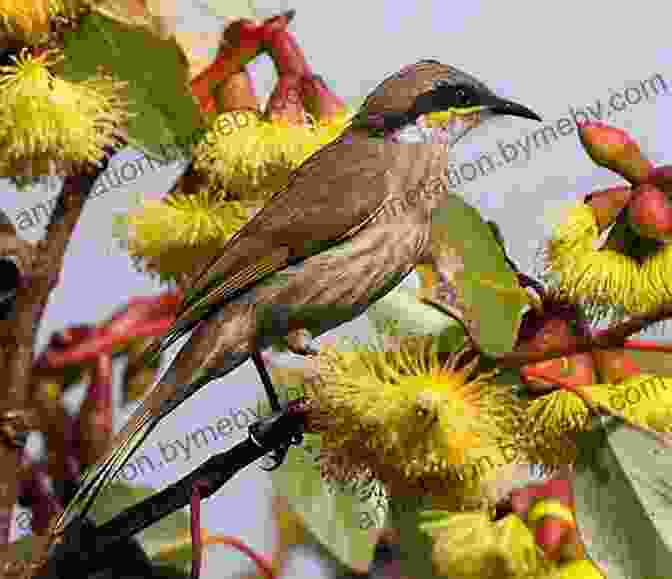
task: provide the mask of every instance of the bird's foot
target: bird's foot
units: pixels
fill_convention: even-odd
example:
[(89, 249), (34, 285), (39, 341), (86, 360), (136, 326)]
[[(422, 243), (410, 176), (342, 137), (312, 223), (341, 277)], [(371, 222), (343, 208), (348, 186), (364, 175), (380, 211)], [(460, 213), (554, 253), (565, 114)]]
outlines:
[(280, 467), (283, 463), (291, 445), (300, 445), (303, 441), (303, 433), (297, 433), (290, 439), (289, 443), (285, 443), (280, 446), (271, 452), (266, 458), (269, 464), (259, 467), (263, 470), (270, 472)]
[(319, 354), (319, 346), (313, 338), (312, 334), (304, 328), (291, 331), (287, 336), (288, 349), (294, 354), (302, 356), (315, 356)]

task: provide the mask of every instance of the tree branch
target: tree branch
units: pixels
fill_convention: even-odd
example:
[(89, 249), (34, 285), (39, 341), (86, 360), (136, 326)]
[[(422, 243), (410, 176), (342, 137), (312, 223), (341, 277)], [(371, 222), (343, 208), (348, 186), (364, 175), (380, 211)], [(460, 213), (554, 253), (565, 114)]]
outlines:
[(575, 337), (575, 344), (562, 349), (549, 349), (531, 353), (527, 352), (514, 351), (495, 358), (496, 364), (501, 367), (517, 368), (525, 365), (539, 362), (550, 359), (569, 356), (598, 349), (609, 349), (622, 348), (628, 337), (645, 330), (652, 325), (672, 317), (672, 304), (668, 304), (647, 315), (633, 316), (624, 321), (614, 325), (607, 329), (590, 336), (581, 336)]
[(107, 554), (114, 552), (117, 545), (156, 522), (189, 504), (194, 486), (198, 484), (201, 498), (207, 498), (216, 492), (240, 470), (268, 453), (292, 442), (303, 431), (308, 405), (302, 400), (291, 401), (285, 410), (264, 418), (250, 426), (248, 438), (227, 451), (212, 457), (188, 475), (159, 492), (124, 511), (99, 527), (93, 527), (91, 521), (86, 518), (75, 521), (67, 527), (63, 535), (57, 538), (54, 550), (40, 570), (34, 575), (34, 579), (53, 579), (85, 577), (112, 564)]
[[(85, 202), (97, 177), (106, 167), (113, 150), (109, 149), (103, 161), (88, 173), (67, 177), (43, 239), (30, 248), (13, 233), (15, 249), (23, 254), (23, 263), (19, 265), (20, 275), (13, 308), (7, 319), (0, 321), (0, 371), (3, 377), (4, 388), (0, 403), (0, 434), (4, 435), (0, 450), (0, 543), (8, 542), (13, 510), (19, 491), (18, 471), (20, 466), (21, 447), (25, 442), (25, 436), (32, 426), (27, 411), (33, 363), (35, 338), (50, 292), (57, 283), (68, 242), (78, 221)], [(6, 248), (11, 244), (12, 234), (5, 226), (4, 237)]]

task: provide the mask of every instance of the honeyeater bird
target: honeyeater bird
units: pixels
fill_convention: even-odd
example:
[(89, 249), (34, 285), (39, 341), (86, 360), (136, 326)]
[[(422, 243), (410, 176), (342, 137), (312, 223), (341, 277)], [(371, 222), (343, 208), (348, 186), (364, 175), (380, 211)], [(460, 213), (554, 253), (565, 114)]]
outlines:
[(56, 534), (74, 519), (85, 515), (96, 496), (111, 481), (163, 417), (209, 382), (228, 373), (252, 357), (259, 369), (259, 352), (285, 337), (291, 352), (312, 353), (312, 338), (362, 314), (371, 304), (398, 285), (428, 254), (432, 211), (450, 189), (447, 172), (451, 150), (462, 137), (485, 120), (503, 114), (541, 121), (539, 116), (526, 107), (496, 96), (487, 86), (470, 75), (434, 60), (422, 60), (383, 80), (367, 98), (341, 135), (309, 157), (294, 171), (288, 184), (274, 195), (256, 215), (231, 238), (218, 256), (196, 277), (172, 331), (160, 342), (159, 350), (192, 331), (190, 339), (117, 436), (112, 449), (85, 475), (80, 488), (57, 523)]

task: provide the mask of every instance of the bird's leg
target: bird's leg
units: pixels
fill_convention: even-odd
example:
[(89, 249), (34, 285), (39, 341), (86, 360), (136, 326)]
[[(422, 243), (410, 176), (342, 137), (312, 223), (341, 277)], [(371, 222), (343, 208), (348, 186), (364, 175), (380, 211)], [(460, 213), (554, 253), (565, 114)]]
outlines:
[(287, 340), (288, 348), (292, 353), (303, 356), (315, 356), (319, 354), (319, 347), (316, 343), (311, 333), (306, 328), (300, 328), (290, 331), (287, 335)]
[[(272, 381), (266, 368), (259, 350), (255, 349), (252, 352), (252, 358), (264, 386), (271, 408), (272, 412), (280, 412), (282, 411), (278, 397), (273, 386)], [(301, 440), (294, 436), (290, 442), (281, 445), (268, 455), (272, 462), (268, 467), (262, 466), (262, 470), (271, 471), (276, 469), (283, 463), (291, 444), (300, 444)]]
[(252, 354), (252, 359), (259, 374), (269, 401), (272, 413), (281, 411), (281, 408), (277, 394), (272, 383), (272, 381), (263, 361), (260, 350), (253, 349)]

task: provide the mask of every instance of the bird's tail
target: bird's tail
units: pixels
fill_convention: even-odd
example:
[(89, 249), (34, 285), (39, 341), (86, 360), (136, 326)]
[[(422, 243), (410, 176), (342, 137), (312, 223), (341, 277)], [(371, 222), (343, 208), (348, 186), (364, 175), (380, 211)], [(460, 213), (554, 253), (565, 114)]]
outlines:
[(137, 426), (103, 462), (92, 466), (84, 475), (78, 490), (57, 521), (54, 533), (61, 533), (73, 520), (85, 517), (90, 508), (103, 489), (113, 480), (125, 465), (134, 452), (139, 448), (158, 423), (161, 417), (152, 415), (148, 410), (137, 422)]

